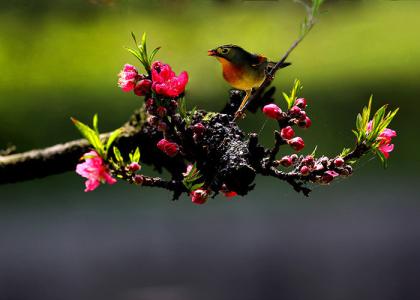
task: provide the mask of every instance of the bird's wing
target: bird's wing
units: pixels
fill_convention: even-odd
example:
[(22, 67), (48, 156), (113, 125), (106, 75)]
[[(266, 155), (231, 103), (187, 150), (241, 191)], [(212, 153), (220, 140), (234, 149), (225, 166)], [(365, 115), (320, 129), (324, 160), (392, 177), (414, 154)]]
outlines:
[(263, 64), (267, 62), (267, 57), (264, 57), (266, 56), (255, 54), (257, 55), (253, 55), (253, 57), (251, 65), (252, 67), (257, 68)]

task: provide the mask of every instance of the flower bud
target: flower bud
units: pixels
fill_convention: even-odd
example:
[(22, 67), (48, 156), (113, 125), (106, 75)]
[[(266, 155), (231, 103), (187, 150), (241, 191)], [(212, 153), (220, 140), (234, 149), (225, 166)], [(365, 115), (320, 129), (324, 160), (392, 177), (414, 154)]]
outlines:
[(292, 139), (294, 137), (295, 133), (292, 127), (291, 126), (287, 126), (287, 127), (281, 129), (281, 137), (286, 140)]
[(314, 164), (314, 157), (310, 155), (306, 156), (302, 161), (302, 164), (307, 166), (312, 167)]
[(156, 116), (149, 116), (147, 120), (147, 121), (150, 125), (154, 125), (154, 126), (158, 125), (159, 120), (158, 119)]
[(334, 160), (334, 165), (337, 167), (341, 167), (343, 166), (345, 162), (343, 158), (339, 157)]
[(307, 117), (307, 115), (305, 111), (301, 110), (301, 111), (299, 115), (299, 120), (301, 121), (305, 121)]
[(175, 100), (171, 100), (170, 102), (170, 106), (174, 108), (177, 108), (178, 106), (178, 102)]
[(310, 171), (309, 167), (305, 166), (303, 166), (300, 168), (300, 172), (303, 176), (307, 176), (310, 172)]
[(166, 116), (167, 112), (167, 109), (165, 107), (161, 106), (159, 106), (156, 111), (157, 115), (158, 115), (162, 118)]
[(133, 178), (135, 183), (139, 185), (141, 185), (143, 183), (144, 179), (145, 178), (141, 175), (138, 175), (138, 174), (133, 177), (135, 178)]
[(161, 121), (158, 123), (157, 130), (161, 132), (166, 132), (167, 128), (168, 127), (166, 123), (162, 121)]
[(148, 100), (147, 98), (146, 104), (146, 108), (149, 108), (153, 106), (154, 102), (155, 101), (151, 98), (149, 98)]
[(265, 115), (269, 118), (275, 119), (277, 120), (281, 119), (282, 115), (282, 112), (280, 108), (276, 105), (272, 103), (272, 104), (265, 105), (262, 110)]
[(294, 154), (290, 155), (291, 160), (293, 164), (297, 162), (298, 158), (298, 155), (297, 154)]
[(301, 151), (304, 147), (304, 141), (301, 137), (298, 137), (288, 140), (288, 144), (296, 151)]
[(141, 167), (137, 162), (133, 162), (128, 166), (128, 170), (132, 172), (135, 172), (141, 169)]
[(280, 164), (285, 167), (290, 167), (292, 164), (293, 163), (291, 157), (289, 156), (285, 156), (280, 160)]
[(191, 198), (192, 202), (199, 205), (203, 204), (207, 201), (208, 195), (208, 191), (207, 191), (203, 189), (198, 189), (190, 193)]
[(302, 109), (305, 109), (307, 104), (307, 102), (305, 98), (298, 98), (297, 100), (296, 98), (294, 105)]
[(324, 166), (321, 164), (316, 164), (314, 167), (314, 168), (316, 171), (320, 171), (324, 169)]
[(204, 132), (206, 128), (205, 127), (202, 123), (198, 123), (193, 126), (193, 130), (194, 134), (198, 135), (202, 135)]
[(157, 144), (158, 149), (165, 153), (167, 155), (171, 157), (173, 157), (177, 155), (179, 151), (179, 146), (175, 143), (169, 141), (165, 139), (161, 139)]
[(319, 161), (324, 167), (328, 167), (329, 161), (328, 157), (325, 157), (325, 156), (321, 158), (320, 157)]
[(127, 64), (126, 64), (123, 69), (118, 75), (119, 77), (118, 81), (118, 85), (124, 92), (128, 92), (134, 89), (135, 87), (138, 74), (137, 70), (133, 65)]
[(312, 122), (310, 118), (308, 117), (306, 117), (304, 123), (305, 125), (304, 126), (305, 128), (309, 128), (312, 124)]
[(300, 116), (301, 110), (298, 106), (293, 106), (289, 111), (289, 112), (292, 116), (296, 116), (296, 117)]
[(152, 81), (148, 79), (144, 79), (137, 82), (134, 89), (134, 93), (138, 96), (144, 96), (149, 93), (150, 93), (152, 84)]

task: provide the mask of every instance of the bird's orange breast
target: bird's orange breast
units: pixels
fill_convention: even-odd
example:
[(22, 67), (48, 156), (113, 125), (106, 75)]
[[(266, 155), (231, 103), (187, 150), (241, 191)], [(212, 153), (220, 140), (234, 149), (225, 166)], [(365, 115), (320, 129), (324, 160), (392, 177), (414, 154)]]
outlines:
[(235, 88), (243, 90), (249, 90), (259, 85), (261, 80), (260, 79), (256, 80), (255, 76), (249, 72), (247, 72), (247, 69), (243, 67), (235, 65), (226, 59), (221, 57), (216, 57), (222, 65), (223, 75), (224, 79), (231, 85)]

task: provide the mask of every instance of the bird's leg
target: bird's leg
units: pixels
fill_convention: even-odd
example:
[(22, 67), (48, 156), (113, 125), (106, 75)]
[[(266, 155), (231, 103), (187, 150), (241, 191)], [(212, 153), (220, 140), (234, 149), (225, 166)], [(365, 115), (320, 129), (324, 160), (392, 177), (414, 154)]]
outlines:
[(242, 118), (244, 115), (243, 110), (245, 105), (246, 105), (249, 98), (251, 94), (252, 90), (245, 90), (246, 94), (240, 106), (236, 112), (234, 118), (235, 121), (238, 118)]

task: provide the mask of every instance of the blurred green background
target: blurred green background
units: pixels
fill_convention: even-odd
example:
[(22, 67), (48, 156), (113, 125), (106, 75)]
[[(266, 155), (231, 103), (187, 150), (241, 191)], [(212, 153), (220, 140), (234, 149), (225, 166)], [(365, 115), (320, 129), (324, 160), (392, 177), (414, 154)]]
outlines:
[[(302, 79), (313, 125), (310, 130), (298, 132), (305, 138), (308, 153), (318, 144), (318, 152), (333, 155), (352, 144), (355, 116), (373, 93), (375, 108), (386, 103), (402, 109), (391, 127), (398, 132), (388, 170), (381, 169), (379, 162), (366, 158), (356, 168), (356, 175), (329, 187), (316, 187), (310, 199), (293, 193), (288, 186), (273, 179), (258, 178), (256, 191), (243, 199), (227, 200), (218, 198), (201, 207), (194, 207), (186, 197), (174, 204), (166, 192), (124, 185), (104, 186), (92, 193), (83, 194), (83, 179), (72, 173), (11, 185), (0, 186), (0, 232), (3, 242), (0, 252), (0, 299), (198, 299), (257, 299), (276, 295), (304, 299), (374, 299), (370, 295), (381, 295), (381, 299), (418, 299), (418, 287), (407, 278), (420, 275), (418, 254), (420, 229), (417, 183), (419, 162), (415, 152), (420, 145), (414, 125), (419, 113), (420, 43), (418, 37), (420, 1), (327, 1), (319, 23), (289, 58), (293, 65), (279, 72), (275, 81), (278, 103), (282, 102), (279, 91), (289, 91), (294, 78)], [(295, 39), (304, 14), (303, 8), (291, 1), (153, 1), (116, 0), (39, 1), (0, 1), (0, 149), (12, 142), (20, 151), (44, 147), (80, 137), (68, 118), (74, 116), (85, 121), (98, 112), (102, 131), (112, 130), (122, 124), (143, 100), (131, 94), (123, 94), (116, 84), (117, 74), (125, 63), (137, 63), (123, 47), (132, 45), (130, 33), (148, 32), (149, 46), (162, 46), (158, 59), (171, 64), (176, 71), (188, 70), (190, 78), (187, 93), (188, 105), (216, 111), (224, 106), (229, 88), (222, 78), (219, 63), (206, 55), (206, 50), (222, 44), (234, 43), (277, 60)], [(263, 132), (263, 143), (270, 146), (274, 125), (260, 114), (248, 116), (241, 124), (248, 132)], [(235, 282), (230, 286), (216, 279)], [(55, 289), (47, 285), (53, 279)], [(144, 173), (153, 174), (146, 166)], [(178, 277), (188, 278), (188, 284)]]

